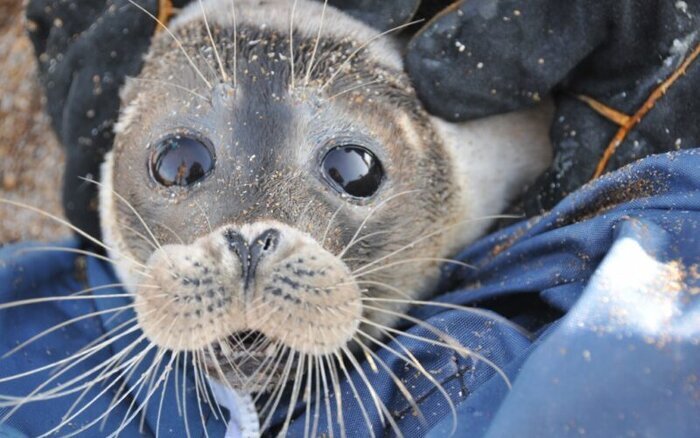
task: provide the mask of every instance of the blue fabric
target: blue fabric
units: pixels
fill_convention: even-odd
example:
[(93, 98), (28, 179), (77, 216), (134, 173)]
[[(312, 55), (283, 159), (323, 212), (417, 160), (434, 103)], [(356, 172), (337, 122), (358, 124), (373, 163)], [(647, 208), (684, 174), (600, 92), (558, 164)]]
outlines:
[[(700, 178), (700, 151), (689, 151), (652, 156), (598, 180), (569, 195), (549, 213), (487, 236), (458, 255), (477, 269), (448, 266), (444, 272), (439, 301), (480, 307), (488, 311), (474, 313), (427, 306), (415, 310), (414, 316), (431, 324), (504, 370), (512, 384), (511, 390), (489, 364), (406, 336), (397, 338), (447, 391), (456, 408), (457, 436), (479, 437), (544, 436), (700, 436)], [(375, 373), (365, 360), (361, 363), (381, 400), (406, 436), (444, 437), (454, 426), (449, 404), (434, 384), (386, 348), (377, 353), (410, 390), (425, 418), (416, 415), (386, 372)], [(87, 286), (73, 277), (75, 256), (42, 252), (17, 252), (28, 244), (0, 249), (0, 303), (35, 297), (67, 295)], [(116, 319), (107, 314), (77, 322), (45, 337), (0, 362), (0, 378), (49, 363), (70, 354), (133, 316), (125, 311)], [(89, 312), (129, 304), (125, 297), (34, 304), (0, 311), (0, 354), (51, 325)], [(16, 412), (4, 427), (32, 436), (55, 426), (78, 394), (30, 405)], [(370, 422), (377, 432), (382, 426), (372, 398), (358, 373), (350, 371), (352, 385), (345, 379), (340, 383), (347, 436), (367, 436), (367, 424), (353, 394), (353, 386), (361, 395)], [(188, 423), (192, 436), (201, 436), (206, 426), (211, 436), (223, 436), (223, 426), (205, 406), (203, 427), (197, 408), (192, 381), (187, 389)], [(169, 389), (165, 395), (160, 435), (183, 436), (174, 393)], [(66, 374), (73, 377), (115, 355), (140, 334), (134, 333), (116, 341), (108, 351), (101, 351)], [(60, 432), (69, 434), (105, 411), (115, 393), (110, 390)], [(26, 394), (49, 377), (47, 372), (0, 384), (0, 394)], [(90, 287), (116, 282), (105, 262), (88, 260), (87, 277)], [(117, 405), (104, 430), (115, 430), (132, 401), (129, 397)], [(158, 405), (148, 407), (144, 428), (146, 436), (154, 433)], [(290, 437), (303, 434), (305, 414), (301, 408), (290, 429)], [(409, 334), (437, 338), (427, 328), (419, 325), (406, 328)], [(530, 336), (497, 318), (497, 313), (531, 330)], [(139, 426), (136, 420), (125, 429), (123, 436), (136, 436)], [(141, 372), (134, 372), (126, 386), (134, 386)], [(95, 294), (119, 294), (119, 289), (106, 288)], [(319, 430), (327, 430), (323, 405)], [(84, 436), (100, 435), (97, 424)], [(387, 341), (392, 350), (403, 352), (402, 346)], [(105, 388), (92, 388), (87, 401)]]

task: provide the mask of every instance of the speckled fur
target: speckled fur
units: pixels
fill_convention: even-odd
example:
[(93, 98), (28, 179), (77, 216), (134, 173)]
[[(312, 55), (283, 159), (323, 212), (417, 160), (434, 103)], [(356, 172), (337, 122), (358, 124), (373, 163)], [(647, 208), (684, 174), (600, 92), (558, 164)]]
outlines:
[[(439, 272), (439, 261), (424, 259), (449, 257), (453, 251), (481, 234), (491, 222), (483, 217), (499, 213), (513, 193), (548, 165), (548, 154), (544, 123), (530, 124), (533, 115), (510, 115), (456, 127), (430, 117), (423, 109), (402, 69), (399, 55), (389, 38), (380, 38), (344, 61), (377, 33), (329, 7), (313, 66), (310, 70), (322, 6), (305, 0), (298, 1), (293, 28), (294, 75), (291, 75), (289, 21), (292, 1), (236, 0), (236, 48), (229, 0), (205, 1), (205, 9), (229, 81), (223, 81), (196, 1), (169, 26), (213, 88), (209, 89), (165, 31), (156, 36), (141, 75), (126, 85), (114, 149), (105, 164), (101, 194), (102, 228), (121, 277), (135, 294), (140, 325), (151, 341), (176, 351), (205, 348), (235, 332), (256, 331), (299, 352), (322, 355), (344, 347), (359, 329), (379, 337), (377, 329), (360, 323), (360, 317), (391, 327), (397, 321), (394, 315), (362, 308), (362, 296), (399, 298), (396, 289), (413, 298), (423, 298), (432, 288)], [(164, 189), (151, 179), (146, 165), (155, 143), (167, 133), (180, 130), (195, 131), (211, 140), (217, 158), (214, 172), (190, 189)], [(350, 201), (326, 185), (319, 174), (319, 160), (325, 150), (340, 142), (359, 143), (371, 148), (382, 162), (387, 175), (377, 195), (365, 202)], [(223, 237), (232, 229), (251, 239), (271, 227), (280, 231), (280, 246), (258, 266), (252, 287), (241, 283), (240, 262)], [(144, 280), (128, 256), (145, 264), (161, 295), (135, 285)], [(266, 388), (227, 373), (231, 386), (257, 390)], [(236, 362), (242, 356), (235, 349), (217, 352)], [(372, 262), (378, 271), (356, 276), (358, 270)], [(405, 311), (405, 305), (374, 303), (376, 307)], [(114, 192), (126, 198), (148, 226), (148, 230), (132, 210)], [(345, 250), (368, 215), (355, 244)], [(148, 240), (151, 231), (158, 240), (158, 249)], [(233, 84), (234, 51), (237, 83)]]

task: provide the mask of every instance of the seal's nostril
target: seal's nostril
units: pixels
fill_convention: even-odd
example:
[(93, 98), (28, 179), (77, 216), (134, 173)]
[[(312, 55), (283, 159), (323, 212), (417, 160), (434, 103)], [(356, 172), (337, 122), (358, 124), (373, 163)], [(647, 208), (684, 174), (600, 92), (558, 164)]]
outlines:
[(254, 269), (260, 259), (265, 255), (274, 251), (277, 246), (279, 238), (279, 231), (275, 229), (268, 229), (261, 234), (254, 240), (250, 246), (251, 262), (251, 268)]

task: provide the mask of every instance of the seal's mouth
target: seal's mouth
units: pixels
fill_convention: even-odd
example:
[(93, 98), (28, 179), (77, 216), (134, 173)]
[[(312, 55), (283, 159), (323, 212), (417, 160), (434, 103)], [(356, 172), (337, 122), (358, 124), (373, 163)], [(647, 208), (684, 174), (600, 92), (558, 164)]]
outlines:
[(280, 351), (277, 344), (258, 330), (244, 330), (235, 332), (222, 341), (214, 343), (211, 347), (211, 354), (206, 355), (205, 362), (206, 369), (209, 375), (220, 380), (225, 379), (232, 388), (255, 392), (263, 390), (271, 385), (277, 384), (281, 378), (281, 370), (279, 364), (284, 362), (288, 352)]
[(233, 333), (224, 340), (213, 344), (211, 350), (214, 354), (214, 358), (208, 357), (208, 366), (215, 367), (214, 359), (224, 371), (230, 369), (236, 369), (246, 375), (252, 374), (244, 372), (248, 367), (258, 363), (268, 355), (268, 350), (269, 338), (260, 332), (255, 330), (245, 330)]

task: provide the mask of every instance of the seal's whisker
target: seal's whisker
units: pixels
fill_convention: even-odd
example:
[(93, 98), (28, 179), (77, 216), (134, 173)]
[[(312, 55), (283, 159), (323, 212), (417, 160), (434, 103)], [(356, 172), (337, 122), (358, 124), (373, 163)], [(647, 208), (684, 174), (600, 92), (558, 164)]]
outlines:
[(295, 222), (296, 227), (301, 229), (301, 225), (303, 224), (302, 220), (307, 218), (306, 217), (306, 213), (308, 212), (310, 206), (313, 204), (314, 200), (312, 198), (305, 206), (304, 208), (298, 216)]
[[(90, 251), (67, 247), (49, 246), (37, 246), (39, 247), (22, 248), (15, 253), (19, 254), (33, 252), (39, 252), (43, 251), (50, 252), (62, 252), (78, 254), (94, 258), (113, 264), (117, 264), (118, 262), (110, 258)], [(137, 273), (146, 277), (152, 278), (152, 276), (146, 272), (134, 269), (133, 272)], [(144, 264), (138, 264), (143, 268), (148, 269)]]
[[(234, 389), (229, 381), (226, 377), (217, 359), (214, 351), (211, 344), (207, 345), (205, 353), (208, 353), (214, 366), (214, 368), (219, 377), (220, 383), (225, 386), (227, 386), (230, 390)], [(221, 409), (221, 406), (217, 403), (213, 403), (217, 410), (221, 419), (225, 419), (226, 418)]]
[[(76, 377), (66, 382), (59, 384), (57, 387), (39, 394), (40, 390), (49, 384), (62, 374), (62, 372), (46, 380), (26, 396), (20, 397), (12, 397), (11, 403), (0, 403), (0, 406), (13, 406), (13, 409), (8, 412), (0, 421), (5, 422), (21, 407), (27, 403), (35, 401), (43, 401), (60, 397), (80, 391), (86, 387), (94, 385), (96, 382), (89, 382), (61, 393), (61, 390), (66, 387), (70, 387), (73, 383), (78, 382), (100, 369), (107, 366), (115, 360), (113, 358), (103, 363), (98, 365)], [(65, 369), (70, 369), (73, 365)]]
[(156, 83), (159, 84), (173, 87), (186, 92), (206, 102), (210, 101), (206, 97), (198, 93), (193, 90), (175, 83), (157, 79), (140, 77), (133, 77), (129, 79), (131, 80)]
[[(198, 355), (199, 351), (195, 350), (192, 353), (192, 359), (191, 359), (194, 377), (195, 389), (195, 394), (197, 402), (197, 406), (200, 420), (202, 428), (203, 429), (205, 438), (210, 438), (207, 430), (202, 407), (203, 397), (200, 392), (208, 393), (201, 385), (202, 383), (199, 378), (199, 372)], [(214, 413), (215, 417), (217, 415)]]
[(130, 3), (139, 9), (152, 19), (165, 30), (178, 46), (180, 50), (186, 58), (190, 65), (197, 74), (207, 86), (210, 90), (213, 88), (212, 84), (208, 81), (201, 71), (196, 65), (185, 49), (182, 43), (164, 23), (151, 13), (133, 0), (126, 0)]
[[(60, 431), (65, 426), (69, 424), (72, 420), (83, 412), (97, 400), (99, 396), (101, 396), (109, 390), (114, 385), (121, 380), (126, 372), (133, 367), (137, 367), (143, 357), (141, 354), (145, 355), (150, 350), (144, 350), (142, 353), (133, 358), (133, 361), (126, 362), (124, 369), (121, 369), (122, 374), (116, 378), (99, 393), (98, 396), (94, 397), (79, 409), (72, 413), (65, 414), (61, 419), (60, 423), (40, 436), (40, 438), (49, 436)], [(78, 432), (81, 432), (96, 423), (96, 420), (82, 427)], [(111, 408), (106, 411), (111, 412)], [(71, 436), (70, 434), (64, 436)]]
[(279, 436), (286, 437), (288, 429), (299, 395), (304, 367), (300, 364), (304, 364), (306, 354), (300, 353), (296, 362), (297, 364), (293, 387), (284, 422)]
[[(126, 328), (130, 325), (138, 320), (138, 316), (134, 316), (134, 317), (128, 320), (121, 323), (115, 327), (106, 332), (84, 346), (81, 349), (74, 353), (74, 355), (82, 354), (85, 351), (103, 342), (104, 340), (116, 335), (119, 331)], [(56, 369), (51, 372), (51, 374), (55, 373), (63, 369), (69, 363), (60, 364)], [(131, 329), (135, 328), (132, 325)], [(148, 312), (149, 315), (152, 312)]]
[[(276, 346), (283, 347), (280, 349), (275, 351), (275, 353), (278, 357), (277, 361), (272, 368), (268, 366), (272, 364), (272, 360), (263, 373), (269, 373), (268, 377), (265, 383), (262, 387), (267, 389), (274, 374), (274, 370), (279, 369), (279, 365), (283, 356), (287, 351), (288, 347), (284, 347), (284, 342), (287, 338), (286, 334), (283, 338), (275, 341)], [(289, 314), (284, 318), (279, 320), (275, 329), (283, 324), (288, 320), (291, 315)], [(251, 377), (247, 381), (247, 383), (254, 382), (255, 375), (251, 375)], [(256, 396), (255, 401), (257, 402), (258, 398)], [(257, 373), (260, 368), (255, 371), (257, 375)], [(276, 312), (271, 312), (269, 313), (273, 314)], [(262, 395), (262, 390), (261, 393), (257, 395)]]
[(218, 408), (218, 404), (214, 403), (211, 397), (208, 385), (205, 378), (204, 356), (203, 358), (204, 353), (205, 353), (203, 349), (199, 349), (196, 353), (196, 368), (199, 375), (200, 387), (205, 397), (204, 399), (207, 404), (212, 407), (212, 414), (216, 420), (221, 419), (226, 418), (217, 414), (215, 407)]
[(158, 248), (151, 240), (142, 233), (127, 224), (126, 221), (121, 220), (117, 220), (118, 225), (131, 233), (148, 244), (153, 250), (157, 250)]
[(233, 65), (232, 73), (233, 79), (233, 84), (234, 90), (237, 86), (237, 43), (238, 45), (237, 36), (237, 18), (235, 8), (235, 0), (231, 0), (231, 4), (233, 36), (233, 57), (232, 61)]
[[(147, 338), (142, 335), (108, 360), (96, 366), (80, 375), (66, 382), (61, 383), (51, 390), (42, 393), (42, 397), (55, 398), (78, 392), (84, 389), (87, 391), (94, 385), (105, 380), (110, 376), (118, 372), (117, 371), (131, 361), (122, 362), (128, 357), (128, 353)], [(103, 370), (97, 376), (90, 381), (70, 389), (73, 384), (81, 381), (99, 370)], [(50, 381), (54, 380), (66, 371), (74, 366), (72, 364), (51, 377)], [(65, 391), (61, 392), (59, 391), (64, 388), (70, 388)], [(34, 390), (35, 391), (46, 385), (42, 385)], [(78, 402), (81, 397), (76, 402)]]
[(305, 403), (304, 426), (304, 431), (303, 438), (309, 437), (311, 398), (311, 389), (313, 382), (314, 372), (313, 374), (312, 359), (312, 355), (306, 355), (306, 364), (301, 364), (302, 367), (306, 366), (306, 382), (304, 392), (303, 400)]
[(63, 301), (70, 301), (91, 300), (117, 298), (132, 297), (136, 295), (129, 293), (123, 293), (119, 294), (96, 295), (86, 296), (79, 296), (71, 295), (67, 296), (49, 297), (26, 299), (8, 303), (0, 304), (0, 310), (26, 305), (50, 302)]
[[(132, 371), (123, 380), (123, 382), (119, 389), (115, 392), (115, 395), (112, 400), (109, 407), (118, 403), (117, 399), (124, 390), (127, 384), (132, 378), (133, 374), (137, 369), (139, 367), (134, 367)], [(128, 417), (130, 412), (133, 408), (134, 404), (143, 388), (142, 384), (133, 396), (129, 407), (123, 417), (118, 430), (120, 430), (124, 424), (123, 420)], [(172, 329), (177, 321), (180, 319), (177, 316), (171, 323), (167, 330), (168, 335), (167, 337), (168, 341), (172, 335)], [(103, 430), (109, 416), (109, 414), (102, 419), (100, 430)], [(151, 391), (154, 373), (151, 373), (148, 393)], [(165, 319), (165, 315), (158, 320), (158, 324)], [(159, 347), (158, 348), (157, 352), (167, 352)], [(144, 404), (144, 414), (146, 409)]]
[[(138, 345), (137, 343), (133, 343), (126, 348), (125, 348), (119, 360), (113, 362), (110, 366), (105, 368), (100, 374), (94, 383), (98, 383), (99, 379), (103, 379), (103, 374), (107, 372), (111, 374), (118, 372), (118, 370), (123, 369), (124, 373), (118, 378), (122, 382), (118, 389), (114, 391), (115, 393), (108, 406), (107, 410), (111, 411), (113, 407), (117, 404), (117, 400), (124, 390), (128, 382), (139, 367), (138, 363), (133, 366), (129, 371), (126, 367), (130, 364), (127, 362), (123, 362), (128, 356)], [(67, 417), (72, 410), (87, 393), (93, 385), (89, 385), (69, 410), (63, 418)], [(100, 425), (100, 431), (102, 431), (110, 414), (104, 416)], [(137, 360), (139, 363), (146, 357), (144, 356)], [(127, 375), (123, 378), (123, 374)], [(104, 381), (106, 385), (106, 378)]]
[[(112, 386), (121, 380), (128, 371), (130, 375), (136, 369), (137, 369), (145, 358), (146, 354), (156, 347), (154, 344), (150, 344), (149, 346), (137, 355), (134, 359), (138, 358), (138, 360), (129, 365), (130, 370), (124, 369), (121, 375), (107, 386), (89, 402), (83, 406), (69, 417), (64, 419), (60, 425), (41, 436), (43, 437), (48, 436), (58, 431), (90, 406), (106, 393)], [(111, 404), (107, 410), (80, 428), (64, 436), (69, 437), (77, 435), (88, 429), (99, 422), (104, 417), (108, 415), (136, 388), (141, 386), (140, 384), (150, 376), (151, 370), (160, 363), (160, 359), (165, 352), (164, 350), (160, 350), (156, 358), (146, 371), (140, 376), (133, 386), (122, 395), (117, 402)]]
[(312, 427), (310, 436), (314, 437), (318, 436), (318, 430), (321, 414), (321, 384), (320, 371), (313, 356), (311, 358), (311, 366), (313, 370), (315, 395), (314, 412)]
[(345, 66), (351, 62), (357, 54), (367, 47), (373, 42), (384, 36), (418, 23), (425, 21), (422, 19), (418, 19), (392, 28), (375, 35), (356, 48), (339, 66), (327, 81), (320, 87), (320, 91), (322, 91), (330, 85), (341, 71), (343, 70)]
[(363, 331), (359, 330), (358, 333), (379, 347), (393, 354), (415, 369), (429, 381), (430, 381), (445, 399), (451, 411), (452, 419), (453, 419), (451, 437), (456, 432), (457, 422), (457, 414), (455, 405), (445, 389), (430, 372), (427, 371), (415, 356), (406, 346), (390, 333), (383, 329), (378, 329), (392, 341), (397, 344), (404, 354), (399, 353), (396, 349), (370, 335)]
[[(128, 411), (118, 429), (112, 432), (108, 437), (117, 437), (123, 430), (140, 412), (145, 411), (148, 403), (164, 380), (165, 373), (158, 378), (158, 383), (147, 391), (146, 395), (138, 408), (127, 418)], [(146, 371), (145, 376), (150, 376), (160, 367), (167, 352), (167, 350), (163, 349), (159, 351), (158, 356), (154, 361), (150, 368)], [(173, 360), (172, 355), (166, 367), (171, 365)], [(145, 380), (140, 384), (141, 388), (145, 385)], [(136, 396), (134, 396), (132, 400), (136, 400)]]
[[(334, 438), (334, 430), (332, 422), (332, 416), (330, 400), (329, 387), (327, 380), (326, 372), (322, 355), (315, 356), (316, 365), (320, 372), (323, 391), (324, 405), (325, 407), (329, 437)], [(338, 414), (342, 415), (341, 413)]]
[(188, 352), (189, 351), (185, 350), (183, 355), (182, 378), (182, 390), (181, 397), (183, 409), (183, 416), (186, 434), (188, 438), (192, 437), (190, 436), (189, 426), (187, 410), (187, 399), (186, 395), (187, 379), (187, 364)]
[(418, 305), (444, 308), (453, 310), (457, 310), (485, 317), (510, 327), (529, 339), (531, 339), (533, 335), (523, 327), (496, 313), (483, 309), (442, 302), (425, 301), (412, 299), (406, 299), (384, 298), (366, 296), (361, 298), (364, 301), (395, 303)]
[(25, 347), (35, 341), (55, 331), (79, 321), (90, 318), (134, 307), (134, 304), (124, 306), (100, 311), (93, 312), (77, 317), (75, 317), (61, 323), (55, 325), (35, 335), (23, 342), (4, 354), (3, 353), (2, 359), (4, 359)]
[(329, 101), (334, 99), (338, 97), (353, 91), (359, 89), (378, 83), (382, 82), (382, 80), (380, 79), (374, 79), (376, 80), (369, 81), (352, 86), (344, 90), (332, 95), (327, 98)]
[[(269, 398), (263, 407), (259, 412), (260, 416), (264, 415), (265, 420), (261, 427), (261, 430), (266, 430), (269, 426), (276, 409), (284, 392), (285, 385), (288, 380), (291, 369), (294, 362), (295, 352), (288, 347), (285, 347), (280, 354), (280, 356), (288, 355), (284, 366), (282, 375), (279, 381), (275, 383), (274, 389), (269, 392)], [(279, 369), (276, 366), (275, 369)]]
[(304, 88), (307, 88), (310, 81), (316, 55), (320, 41), (327, 7), (328, 0), (324, 0), (318, 29), (314, 45), (309, 63), (306, 72), (304, 84)]
[[(162, 250), (162, 246), (142, 216), (131, 203), (127, 199), (112, 188), (110, 188), (110, 192), (120, 200), (123, 204), (127, 206), (132, 213), (136, 216), (139, 221), (144, 227), (146, 231), (158, 248)], [(96, 181), (92, 178), (80, 177), (82, 179), (86, 181), (94, 184), (103, 189), (105, 189), (105, 185), (100, 182)]]
[(172, 228), (161, 222), (156, 222), (155, 221), (154, 226), (159, 227), (164, 229), (170, 233), (177, 239), (179, 243), (185, 245), (186, 243), (179, 234), (172, 229)]
[[(235, 363), (232, 362), (226, 349), (231, 350), (230, 343), (224, 339), (217, 341), (222, 352), (222, 354), (226, 361), (229, 366), (239, 380), (243, 380), (243, 374)], [(212, 360), (216, 365), (219, 370), (220, 368), (218, 361), (215, 355), (213, 355)], [(225, 377), (222, 369), (221, 371), (222, 375)]]
[(359, 338), (355, 337), (354, 340), (362, 349), (367, 354), (374, 358), (375, 363), (378, 363), (390, 377), (405, 399), (411, 406), (415, 415), (416, 415), (423, 426), (427, 426), (427, 422), (425, 418), (424, 414), (416, 402), (415, 398), (401, 380), (391, 369), (381, 357), (374, 352)]
[(322, 247), (324, 247), (327, 236), (330, 230), (332, 224), (336, 217), (340, 212), (342, 209), (344, 205), (342, 203), (335, 211), (330, 218), (324, 232), (320, 241), (321, 248)]
[(346, 436), (344, 415), (342, 393), (340, 387), (338, 371), (335, 362), (331, 356), (325, 355), (324, 357), (326, 361), (333, 387), (333, 391), (336, 395), (336, 413), (337, 411), (336, 420), (341, 434), (341, 438), (345, 438)]
[(414, 247), (418, 244), (430, 238), (454, 228), (470, 222), (474, 222), (484, 220), (488, 220), (518, 217), (520, 216), (506, 215), (491, 215), (489, 216), (483, 216), (476, 218), (471, 218), (461, 221), (456, 222), (419, 237), (411, 242), (399, 248), (360, 267), (356, 270), (365, 269), (389, 258), (406, 250)]
[(197, 206), (205, 220), (209, 231), (210, 233), (214, 232), (210, 221), (205, 211), (199, 202), (198, 203), (196, 199), (194, 200), (193, 201), (196, 206)]
[[(407, 299), (411, 299), (410, 294), (400, 289), (383, 282), (371, 280), (363, 280), (355, 280), (355, 284), (360, 284), (375, 285), (396, 293), (398, 295), (403, 297)], [(368, 296), (366, 293), (362, 296)]]
[[(345, 248), (345, 252), (349, 251), (353, 247), (358, 244), (373, 237), (384, 234), (391, 234), (396, 231), (390, 230), (381, 230), (370, 233), (358, 238), (353, 242)], [(361, 260), (365, 260), (365, 258), (359, 257), (352, 258), (348, 257), (343, 257), (342, 260), (347, 263), (351, 261)]]
[[(197, 53), (201, 56), (204, 65), (208, 68), (211, 73), (212, 77), (214, 77), (216, 81), (218, 81), (218, 77), (219, 71), (218, 73), (216, 65), (212, 66), (208, 58), (208, 54), (210, 49), (205, 46), (201, 46), (197, 48)], [(215, 64), (217, 62), (214, 60)]]
[(160, 423), (162, 412), (163, 404), (165, 399), (165, 395), (169, 381), (170, 374), (173, 369), (173, 362), (179, 353), (171, 353), (171, 358), (170, 360), (164, 369), (163, 376), (164, 383), (161, 389), (160, 399), (156, 419), (156, 425), (155, 430), (156, 438), (159, 438), (160, 434)]
[[(279, 364), (283, 358), (284, 346), (278, 342), (272, 347), (272, 353), (266, 356), (263, 361), (250, 376), (246, 381), (246, 387), (250, 386), (250, 382), (255, 380), (259, 374), (263, 376), (267, 374), (267, 377), (262, 387), (267, 389), (273, 377), (274, 370), (278, 369)], [(264, 394), (264, 391), (259, 391), (255, 397), (253, 402), (257, 403)]]
[(291, 78), (290, 87), (290, 91), (294, 90), (295, 86), (295, 70), (294, 55), (293, 38), (294, 18), (298, 0), (294, 0), (292, 6), (290, 15), (289, 34), (290, 65), (290, 80)]
[[(141, 418), (139, 422), (139, 433), (143, 434), (145, 430), (145, 424), (148, 406), (148, 404), (144, 402), (143, 404), (143, 408), (141, 412)], [(148, 385), (147, 394), (150, 394), (156, 383), (156, 378), (158, 375), (155, 370), (154, 370), (148, 380)], [(100, 428), (101, 432), (104, 428), (102, 425), (107, 424), (104, 420)]]
[(415, 189), (397, 193), (393, 195), (382, 201), (370, 210), (364, 219), (360, 224), (349, 242), (337, 256), (341, 260), (345, 254), (353, 245), (355, 241), (358, 237), (361, 231), (373, 214), (389, 202), (401, 196), (408, 194), (423, 191), (421, 190)]
[(432, 325), (418, 319), (399, 312), (395, 312), (390, 310), (366, 305), (369, 309), (385, 313), (396, 316), (414, 323), (430, 331), (445, 342), (416, 335), (386, 326), (361, 317), (361, 321), (374, 327), (383, 328), (388, 331), (394, 333), (430, 344), (450, 349), (458, 353), (462, 356), (475, 358), (484, 362), (496, 372), (504, 381), (510, 389), (511, 383), (505, 372), (492, 361), (481, 354), (473, 350), (462, 345), (452, 337), (443, 331), (438, 329)]
[[(175, 355), (174, 380), (174, 391), (176, 399), (176, 406), (179, 416), (182, 417), (183, 415), (182, 403), (180, 398), (179, 383), (179, 375), (178, 371), (180, 368), (180, 357), (182, 356), (182, 352), (178, 350), (178, 354)], [(179, 342), (182, 343), (182, 333), (179, 338)]]
[(347, 347), (343, 347), (342, 350), (357, 372), (373, 399), (378, 414), (382, 422), (383, 427), (386, 427), (386, 422), (389, 422), (392, 429), (395, 434), (400, 437), (404, 437), (393, 417), (388, 409), (376, 392), (363, 369), (354, 356), (348, 349)]
[(352, 393), (359, 406), (362, 415), (366, 425), (371, 437), (374, 438), (376, 437), (375, 433), (363, 400), (358, 391), (348, 371), (340, 354), (336, 351), (334, 353), (338, 364), (343, 372), (346, 381), (349, 385)]
[[(52, 380), (56, 378), (86, 358), (117, 340), (138, 330), (138, 325), (134, 324), (130, 329), (118, 335), (115, 334), (120, 330), (137, 321), (137, 316), (120, 324), (85, 346), (71, 356), (77, 358), (85, 353), (94, 349), (93, 352), (73, 363), (69, 362), (62, 364), (50, 373)], [(127, 357), (128, 353), (140, 343), (147, 338), (143, 334), (124, 348), (124, 349), (113, 356), (108, 361), (103, 363), (105, 369), (98, 375), (101, 377), (103, 373), (120, 367), (123, 359)], [(72, 381), (63, 383), (62, 386), (67, 387), (73, 383), (82, 380), (77, 378)], [(95, 367), (84, 374), (84, 377), (101, 368), (102, 367)], [(147, 316), (155, 311), (150, 311), (143, 314)], [(101, 379), (95, 379), (96, 382)], [(75, 389), (70, 392), (76, 392)], [(107, 340), (101, 341), (106, 338)]]
[(225, 69), (215, 42), (213, 38), (210, 26), (207, 17), (203, 2), (202, 0), (198, 0), (206, 30), (219, 67), (223, 82), (228, 82), (228, 77), (226, 73)]
[[(126, 348), (125, 348), (120, 358), (102, 371), (96, 380), (96, 381), (103, 380), (103, 388), (107, 381), (103, 377), (104, 374), (115, 370), (123, 369), (124, 362), (128, 357), (128, 356), (138, 345), (137, 343), (133, 343)], [(126, 377), (122, 379), (122, 383), (115, 393), (108, 406), (108, 409), (112, 407), (116, 402), (117, 399), (122, 392), (128, 380), (130, 380), (133, 373), (137, 368), (137, 366), (130, 371)], [(91, 384), (75, 402), (74, 407), (81, 400), (83, 396), (87, 395), (88, 390), (93, 386)], [(100, 426), (100, 431), (103, 430), (109, 417), (109, 413), (103, 419)]]
[(115, 314), (111, 315), (107, 320), (106, 319), (104, 325), (107, 326), (111, 325), (112, 322), (121, 315), (123, 315), (121, 314), (127, 310), (125, 309), (117, 311)]
[(253, 359), (253, 355), (251, 351), (245, 346), (244, 342), (237, 337), (238, 336), (234, 336), (230, 337), (230, 340), (234, 342), (237, 347), (246, 354), (251, 359)]
[(6, 204), (32, 211), (52, 220), (62, 225), (67, 227), (89, 241), (108, 251), (111, 251), (116, 254), (135, 264), (141, 264), (137, 260), (127, 257), (121, 254), (114, 248), (109, 247), (99, 240), (77, 227), (67, 221), (41, 209), (24, 203), (2, 198), (0, 198), (0, 204)]
[(446, 258), (432, 257), (417, 257), (388, 263), (384, 265), (368, 270), (364, 270), (364, 268), (359, 268), (352, 272), (354, 278), (360, 277), (398, 265), (409, 263), (432, 261), (455, 265), (471, 269), (476, 269), (476, 267), (458, 260)]
[[(87, 383), (63, 392), (60, 391), (65, 387), (69, 387), (75, 383), (80, 381), (95, 372), (113, 363), (113, 359), (98, 365), (72, 379), (67, 382), (63, 382), (50, 390), (40, 393), (41, 389), (45, 387), (55, 380), (62, 372), (58, 375), (54, 376), (43, 382), (28, 395), (19, 397), (7, 396), (0, 397), (4, 401), (0, 403), (0, 407), (6, 407), (13, 406), (12, 410), (6, 413), (0, 422), (5, 422), (23, 405), (30, 402), (48, 400), (65, 396), (66, 395), (78, 392), (82, 390), (87, 386), (92, 384), (92, 382)], [(68, 369), (72, 368), (72, 363)], [(76, 364), (80, 362), (76, 360)]]

